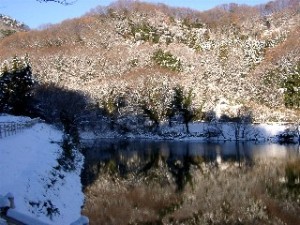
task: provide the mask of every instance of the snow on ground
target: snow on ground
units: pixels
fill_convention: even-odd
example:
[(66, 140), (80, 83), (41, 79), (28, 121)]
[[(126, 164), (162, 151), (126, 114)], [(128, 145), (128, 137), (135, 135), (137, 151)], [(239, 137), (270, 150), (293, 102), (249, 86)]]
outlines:
[[(16, 210), (50, 224), (62, 225), (71, 223), (78, 219), (81, 214), (81, 206), (83, 205), (84, 197), (81, 188), (80, 174), (83, 161), (82, 155), (77, 153), (77, 167), (75, 171), (67, 172), (57, 168), (58, 164), (57, 160), (62, 152), (61, 148), (58, 143), (62, 138), (62, 132), (49, 125), (42, 123), (36, 123), (33, 127), (23, 130), (15, 135), (0, 139), (0, 194), (5, 195), (10, 191), (15, 197)], [(30, 119), (25, 117), (17, 117), (6, 115), (0, 115), (0, 122), (21, 122), (30, 121)]]
[[(189, 124), (189, 129), (190, 133), (187, 134), (185, 124), (175, 124), (169, 127), (168, 123), (164, 123), (160, 124), (159, 132), (157, 134), (153, 134), (149, 132), (137, 134), (138, 133), (132, 133), (120, 134), (120, 133), (108, 130), (102, 130), (98, 132), (94, 131), (84, 131), (79, 134), (83, 140), (92, 140), (98, 138), (130, 138), (137, 139), (135, 138), (148, 139), (162, 139), (183, 140), (208, 141), (206, 140), (220, 141), (229, 140), (227, 141), (242, 140), (271, 141), (277, 141), (279, 135), (289, 130), (294, 130), (298, 128), (294, 127), (290, 124), (282, 124), (278, 123), (270, 124), (241, 124), (226, 122), (228, 123), (208, 122), (195, 122)], [(300, 126), (298, 129), (300, 130)]]
[(4, 114), (0, 114), (0, 123), (6, 122), (5, 123), (13, 122), (22, 123), (31, 121), (31, 118), (27, 117), (19, 116), (15, 116)]

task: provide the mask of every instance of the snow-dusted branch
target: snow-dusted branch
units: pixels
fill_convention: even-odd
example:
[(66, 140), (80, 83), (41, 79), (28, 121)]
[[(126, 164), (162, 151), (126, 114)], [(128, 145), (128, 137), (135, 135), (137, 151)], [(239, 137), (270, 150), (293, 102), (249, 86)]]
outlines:
[(74, 4), (77, 0), (70, 1), (68, 0), (38, 0), (36, 1), (43, 2), (53, 2), (65, 5), (69, 5)]

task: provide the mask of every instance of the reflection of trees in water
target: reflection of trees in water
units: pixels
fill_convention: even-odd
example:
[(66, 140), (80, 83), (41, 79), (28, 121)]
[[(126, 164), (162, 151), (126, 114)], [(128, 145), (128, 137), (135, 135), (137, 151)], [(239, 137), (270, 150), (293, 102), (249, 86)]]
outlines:
[(238, 164), (239, 167), (242, 167), (242, 165), (248, 166), (252, 166), (254, 163), (254, 162), (248, 153), (246, 143), (244, 142), (240, 142), (236, 141), (235, 143), (236, 155), (236, 159), (235, 159)]
[(192, 187), (192, 176), (190, 172), (190, 170), (192, 163), (190, 162), (192, 162), (189, 158), (189, 156), (185, 156), (182, 160), (169, 160), (168, 162), (168, 166), (170, 169), (171, 174), (174, 176), (177, 187), (179, 191), (182, 191), (187, 183), (189, 183)]
[[(276, 187), (278, 191), (280, 186), (279, 179), (284, 175), (284, 169), (279, 162), (274, 160), (272, 153), (286, 152), (295, 150), (293, 146), (272, 145), (269, 146), (245, 142), (219, 143), (212, 143), (208, 145), (196, 145), (190, 142), (171, 143), (165, 142), (143, 142), (134, 144), (128, 143), (101, 143), (101, 149), (92, 148), (86, 153), (87, 164), (90, 168), (97, 167), (98, 174), (94, 174), (94, 180), (89, 180), (90, 184), (85, 190), (87, 201), (84, 213), (96, 224), (103, 224), (107, 221), (113, 221), (106, 224), (166, 224), (172, 220), (176, 224), (253, 224), (260, 220), (264, 224), (276, 224), (276, 219), (268, 218), (264, 203), (252, 197), (257, 188)], [(255, 163), (253, 159), (261, 154), (271, 159), (270, 163), (259, 158)], [(290, 180), (295, 179), (292, 172)], [(210, 219), (212, 214), (215, 222)]]
[(117, 141), (103, 141), (99, 144), (86, 147), (85, 154), (85, 165), (82, 174), (82, 183), (84, 187), (91, 185), (102, 175), (108, 175), (115, 178), (130, 179), (149, 181), (154, 181), (163, 184), (172, 182), (177, 185), (178, 190), (182, 190), (187, 184), (192, 184), (192, 170), (197, 169), (201, 171), (204, 167), (203, 166), (210, 168), (220, 167), (220, 169), (226, 168), (230, 164), (234, 164), (240, 167), (253, 167), (255, 155), (264, 155), (268, 158), (268, 154), (288, 154), (298, 152), (298, 146), (294, 145), (288, 146), (275, 145), (265, 146), (259, 143), (241, 142), (207, 143), (183, 142), (171, 142), (139, 141), (119, 140)]
[[(94, 146), (86, 150), (86, 160), (84, 169), (82, 173), (82, 182), (85, 188), (94, 183), (99, 176), (108, 175), (112, 177), (116, 177), (126, 179), (130, 178), (139, 179), (146, 181), (154, 180), (162, 184), (168, 182), (175, 182), (178, 191), (182, 191), (187, 184), (193, 185), (192, 169), (197, 169), (202, 170), (202, 163), (212, 166), (218, 166), (226, 161), (237, 162), (240, 167), (244, 165), (247, 166), (252, 165), (251, 157), (245, 152), (246, 146), (242, 143), (237, 143), (233, 146), (236, 150), (231, 153), (231, 155), (223, 156), (220, 144), (208, 145), (200, 155), (192, 151), (196, 148), (188, 142), (178, 143), (173, 143), (137, 142), (133, 143), (124, 140), (115, 142), (103, 142), (97, 147)], [(170, 175), (172, 179), (170, 181)]]

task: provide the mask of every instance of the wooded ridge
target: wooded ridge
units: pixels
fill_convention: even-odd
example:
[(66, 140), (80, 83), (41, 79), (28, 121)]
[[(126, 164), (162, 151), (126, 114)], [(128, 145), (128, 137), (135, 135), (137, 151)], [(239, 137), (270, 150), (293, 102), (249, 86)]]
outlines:
[[(234, 110), (236, 106), (250, 113), (256, 121), (293, 121), (299, 118), (300, 97), (300, 46), (299, 39), (300, 9), (299, 0), (279, 0), (253, 7), (235, 4), (226, 4), (204, 12), (183, 8), (175, 8), (164, 5), (132, 1), (118, 1), (107, 7), (97, 7), (82, 17), (65, 21), (60, 24), (44, 26), (41, 30), (24, 30), (10, 34), (0, 40), (0, 62), (2, 62), (2, 71), (11, 69), (13, 56), (29, 58), (34, 78), (43, 87), (56, 87), (69, 91), (79, 92), (95, 105), (118, 118), (130, 115), (145, 114), (152, 120), (165, 120), (177, 89), (181, 87), (183, 96), (190, 97), (189, 107), (195, 112), (205, 112), (215, 111), (217, 106), (226, 105), (224, 114), (230, 117), (235, 117), (243, 110)], [(204, 119), (204, 113), (199, 113), (197, 119)]]

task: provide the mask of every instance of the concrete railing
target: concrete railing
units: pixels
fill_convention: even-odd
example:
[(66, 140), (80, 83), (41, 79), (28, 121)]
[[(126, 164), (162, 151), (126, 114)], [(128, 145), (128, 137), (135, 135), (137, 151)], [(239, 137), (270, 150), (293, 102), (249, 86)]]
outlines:
[[(0, 195), (0, 220), (2, 214), (4, 222), (6, 220), (4, 219), (15, 221), (19, 223), (17, 224), (36, 225), (49, 225), (49, 224), (38, 220), (38, 219), (31, 217), (20, 212), (15, 209), (14, 198), (14, 196), (10, 193), (8, 193), (8, 194), (4, 196)], [(89, 224), (89, 220), (86, 216), (82, 216), (78, 219), (69, 225), (87, 225)]]
[(14, 135), (23, 130), (31, 127), (35, 124), (41, 121), (39, 118), (38, 118), (25, 122), (0, 122), (0, 138), (3, 138), (9, 136)]

